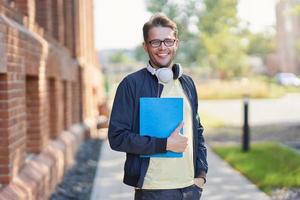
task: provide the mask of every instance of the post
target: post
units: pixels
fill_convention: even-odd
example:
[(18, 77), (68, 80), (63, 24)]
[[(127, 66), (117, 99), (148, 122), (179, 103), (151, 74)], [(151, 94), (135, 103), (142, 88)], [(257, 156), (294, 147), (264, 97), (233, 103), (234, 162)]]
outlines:
[(250, 133), (248, 120), (250, 119), (248, 118), (249, 110), (248, 112), (249, 106), (249, 100), (248, 96), (244, 96), (243, 100), (244, 116), (243, 133), (242, 149), (245, 153), (246, 152), (249, 150), (250, 146)]

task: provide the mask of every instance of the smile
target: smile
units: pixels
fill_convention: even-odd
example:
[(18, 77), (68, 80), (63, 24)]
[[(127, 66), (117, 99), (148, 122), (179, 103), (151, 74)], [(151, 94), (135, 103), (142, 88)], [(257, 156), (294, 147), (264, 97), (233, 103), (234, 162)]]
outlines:
[(161, 53), (157, 54), (159, 57), (164, 57), (168, 56), (168, 53)]

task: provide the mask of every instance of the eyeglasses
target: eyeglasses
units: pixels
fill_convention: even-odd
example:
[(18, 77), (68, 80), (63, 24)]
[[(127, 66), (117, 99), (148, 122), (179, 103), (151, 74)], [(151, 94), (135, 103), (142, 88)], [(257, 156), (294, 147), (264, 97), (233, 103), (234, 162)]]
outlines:
[(163, 40), (155, 39), (150, 41), (149, 40), (149, 45), (150, 43), (151, 47), (156, 48), (161, 46), (162, 42), (163, 42), (166, 47), (172, 47), (175, 43), (176, 39), (165, 39)]

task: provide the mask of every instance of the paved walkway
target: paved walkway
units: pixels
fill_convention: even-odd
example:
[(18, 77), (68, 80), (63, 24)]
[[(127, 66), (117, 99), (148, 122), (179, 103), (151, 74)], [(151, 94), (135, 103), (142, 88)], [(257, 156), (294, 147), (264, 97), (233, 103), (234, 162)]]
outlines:
[[(211, 151), (209, 149), (208, 153), (209, 171), (207, 179), (208, 179), (201, 200), (270, 200), (270, 198), (262, 192), (257, 189), (256, 186), (251, 183), (228, 165)], [(112, 151), (109, 146), (107, 141), (105, 141), (102, 148), (96, 176), (94, 181), (94, 185), (91, 197), (91, 200), (133, 200), (133, 189), (122, 183), (123, 173), (123, 166), (125, 157), (124, 153)]]
[[(264, 125), (268, 124), (289, 123), (300, 123), (300, 96), (299, 92), (294, 94), (289, 94), (283, 97), (275, 99), (249, 99), (249, 121), (250, 125)], [(230, 125), (241, 126), (243, 122), (243, 102), (240, 98), (239, 100), (199, 100), (199, 108), (200, 118), (202, 115), (202, 113), (207, 113), (214, 117), (223, 121), (226, 125)]]

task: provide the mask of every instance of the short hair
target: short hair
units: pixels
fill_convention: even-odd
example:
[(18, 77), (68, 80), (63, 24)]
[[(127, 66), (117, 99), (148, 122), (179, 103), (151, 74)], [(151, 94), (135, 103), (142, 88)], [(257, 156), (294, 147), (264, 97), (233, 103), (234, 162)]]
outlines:
[(161, 13), (157, 13), (152, 16), (149, 21), (144, 24), (143, 29), (143, 34), (144, 40), (145, 42), (148, 38), (148, 34), (151, 28), (156, 27), (167, 27), (171, 28), (174, 32), (174, 35), (177, 39), (178, 31), (177, 26), (175, 22), (168, 18), (165, 14)]

